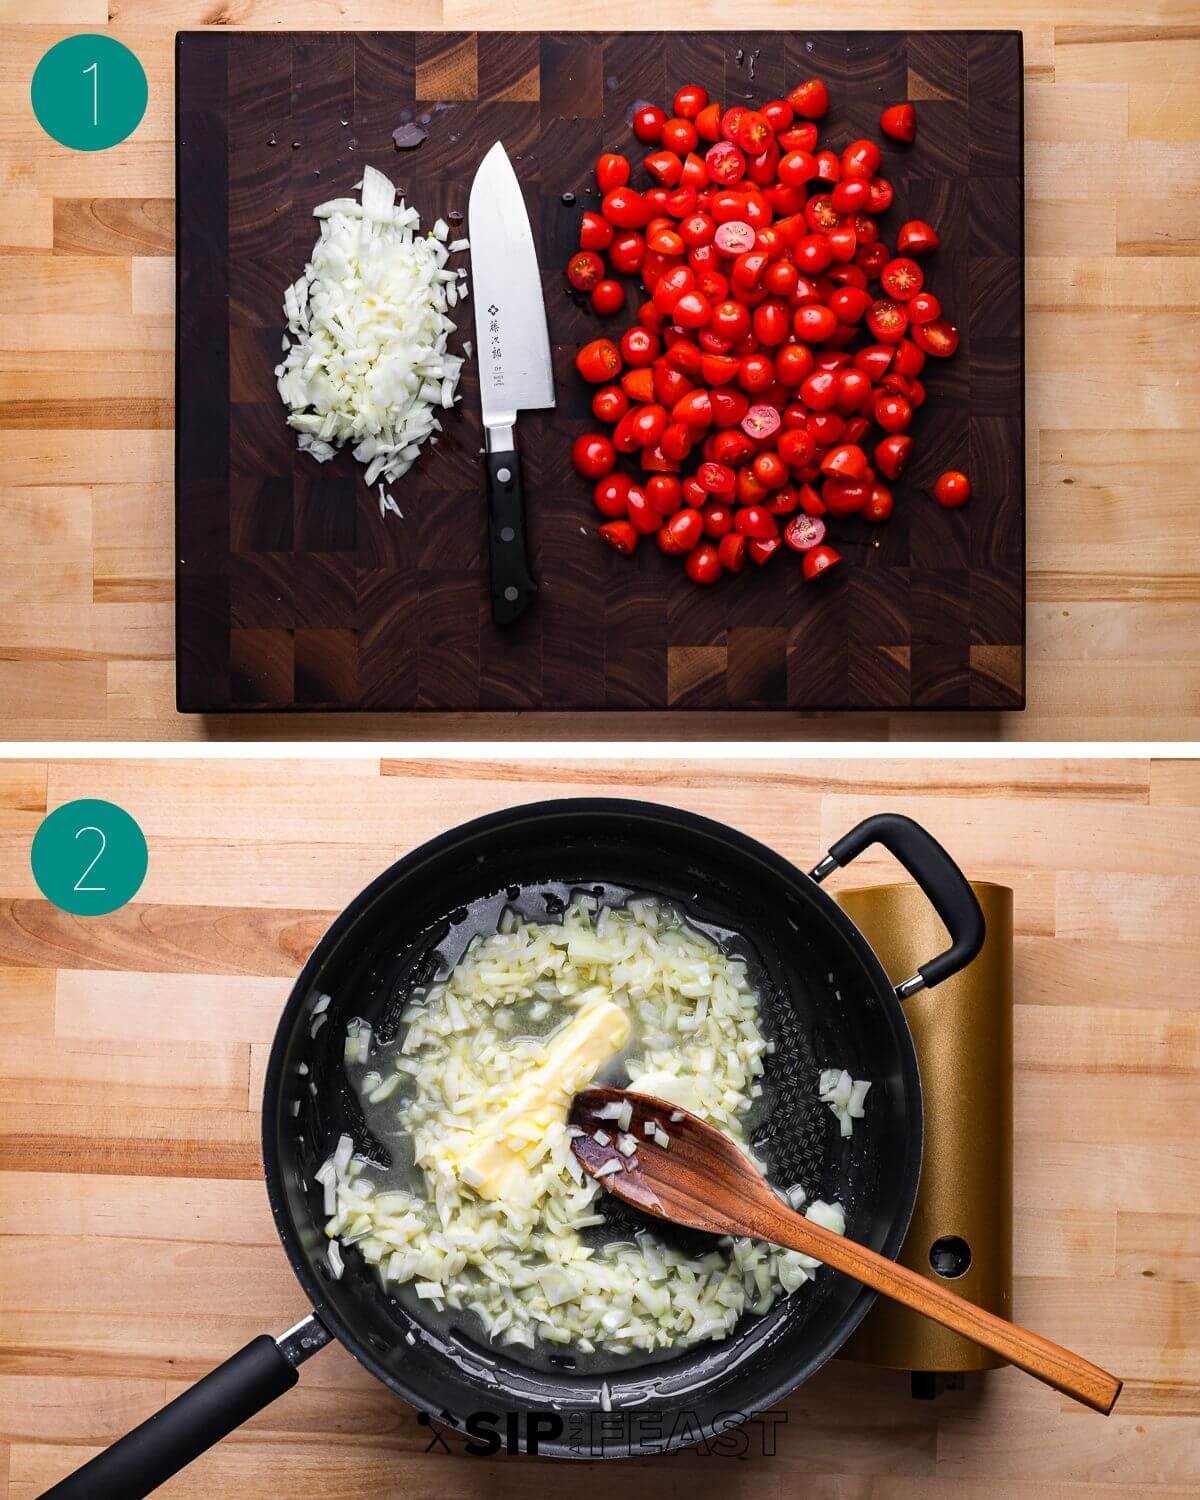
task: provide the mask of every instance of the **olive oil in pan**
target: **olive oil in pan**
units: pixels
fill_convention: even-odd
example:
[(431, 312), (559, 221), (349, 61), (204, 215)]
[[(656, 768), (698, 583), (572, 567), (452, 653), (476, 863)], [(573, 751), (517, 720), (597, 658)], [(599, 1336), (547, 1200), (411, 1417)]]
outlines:
[[(451, 912), (436, 951), (435, 984), (447, 978), (475, 938), (495, 933), (507, 908), (529, 921), (557, 922), (572, 903), (586, 897), (595, 909), (623, 907), (639, 895), (677, 908), (690, 927), (709, 936), (727, 954), (744, 959), (757, 991), (764, 972), (755, 951), (742, 935), (704, 918), (702, 898), (687, 902), (608, 883), (545, 883), (523, 888), (512, 886)], [(683, 1352), (674, 1348), (621, 1355), (599, 1350), (591, 1354), (541, 1341), (533, 1348), (499, 1345), (489, 1340), (475, 1313), (448, 1309), (440, 1313), (416, 1295), (412, 1281), (389, 1289), (401, 1307), (438, 1340), (454, 1336), (482, 1352), (544, 1372), (569, 1372), (587, 1376), (669, 1360)], [(414, 1095), (415, 1080), (401, 1072), (399, 1084), (387, 1098), (371, 1104), (363, 1084), (370, 1074), (389, 1079), (408, 1028), (402, 1021), (387, 1041), (373, 1035), (366, 1062), (346, 1061), (347, 1083), (360, 1104), (367, 1132), (382, 1148), (391, 1166), (370, 1169), (378, 1193), (403, 1189), (424, 1198), (424, 1175), (414, 1164), (411, 1138), (399, 1120), (405, 1105)], [(531, 1000), (514, 1007), (513, 1043), (546, 1038), (575, 1014), (568, 1004)], [(583, 1242), (597, 1247), (632, 1242), (634, 1233), (649, 1226), (636, 1212), (605, 1195), (596, 1203), (607, 1223), (583, 1230)], [(606, 1061), (593, 1081), (620, 1087), (629, 1083), (625, 1060), (641, 1051), (643, 1028), (635, 1014), (626, 1046)], [(710, 1236), (655, 1222), (651, 1233), (688, 1254), (702, 1253), (713, 1243)], [(396, 997), (401, 1009), (420, 999), (427, 986), (410, 986)], [(764, 1113), (764, 1099), (756, 1100), (745, 1118), (747, 1138)]]

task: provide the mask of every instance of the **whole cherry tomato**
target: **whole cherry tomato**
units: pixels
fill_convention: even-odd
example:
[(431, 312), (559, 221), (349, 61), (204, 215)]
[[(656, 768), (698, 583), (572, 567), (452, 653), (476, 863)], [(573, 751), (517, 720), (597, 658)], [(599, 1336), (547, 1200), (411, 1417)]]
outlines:
[(939, 504), (946, 508), (957, 508), (965, 504), (971, 495), (970, 479), (960, 471), (945, 471), (936, 479), (934, 487), (934, 495)]
[(663, 147), (682, 156), (695, 149), (698, 143), (698, 133), (692, 121), (681, 117), (672, 117), (666, 121), (661, 132), (660, 139)]
[(877, 523), (887, 521), (892, 514), (894, 506), (893, 493), (889, 487), (880, 483), (875, 483), (861, 513), (866, 520)]
[(593, 309), (602, 316), (612, 316), (623, 308), (626, 294), (620, 283), (611, 279), (605, 279), (598, 282), (592, 289), (590, 299)]
[(618, 229), (637, 229), (643, 227), (650, 219), (650, 208), (641, 193), (626, 185), (619, 185), (606, 192), (602, 200), (601, 208), (604, 218)]
[(637, 367), (650, 365), (661, 351), (661, 341), (656, 335), (638, 325), (634, 325), (626, 331), (621, 340), (620, 353), (628, 365)]
[(572, 447), (572, 462), (577, 472), (586, 478), (595, 480), (609, 474), (616, 465), (616, 454), (613, 444), (608, 437), (598, 434), (583, 434), (576, 439)]
[(619, 386), (614, 385), (603, 387), (594, 394), (591, 404), (592, 413), (599, 420), (612, 424), (619, 420), (629, 408), (629, 398)]
[(878, 397), (874, 408), (875, 420), (885, 433), (893, 434), (904, 431), (911, 423), (913, 411), (910, 401), (903, 395), (893, 394), (885, 394)]
[(642, 143), (649, 145), (656, 144), (660, 141), (662, 128), (668, 118), (662, 109), (652, 104), (647, 104), (638, 108), (633, 115), (632, 126), (635, 137)]
[(713, 462), (706, 462), (701, 464), (696, 473), (696, 478), (708, 494), (726, 497), (734, 492), (736, 477), (734, 471), (724, 464)]
[(683, 85), (676, 93), (673, 102), (674, 116), (694, 121), (701, 111), (709, 102), (708, 91), (698, 84)]
[(942, 316), (941, 301), (931, 292), (921, 291), (911, 298), (907, 308), (910, 324), (919, 325), (930, 323)]
[(596, 484), (593, 491), (594, 502), (600, 513), (608, 518), (618, 518), (627, 516), (627, 500), (630, 484), (629, 476), (619, 473), (611, 473), (600, 479)]
[(916, 113), (912, 104), (907, 102), (886, 107), (881, 114), (880, 127), (884, 134), (901, 142), (910, 143), (915, 139), (916, 129)]

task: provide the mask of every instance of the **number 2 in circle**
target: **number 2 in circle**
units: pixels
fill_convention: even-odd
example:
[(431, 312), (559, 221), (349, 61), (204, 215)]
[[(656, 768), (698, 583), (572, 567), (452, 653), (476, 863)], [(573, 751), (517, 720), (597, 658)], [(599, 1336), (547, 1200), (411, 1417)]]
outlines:
[(89, 825), (79, 828), (75, 835), (76, 840), (85, 833), (93, 833), (99, 836), (100, 844), (96, 853), (79, 877), (73, 888), (74, 892), (85, 893), (103, 893), (107, 888), (102, 885), (85, 885), (84, 883), (103, 855), (107, 845), (107, 837), (101, 829), (93, 825)]
[(82, 70), (85, 75), (89, 73), (93, 74), (93, 82), (92, 91), (93, 95), (92, 122), (93, 127), (98, 126), (98, 63), (94, 61), (90, 66)]

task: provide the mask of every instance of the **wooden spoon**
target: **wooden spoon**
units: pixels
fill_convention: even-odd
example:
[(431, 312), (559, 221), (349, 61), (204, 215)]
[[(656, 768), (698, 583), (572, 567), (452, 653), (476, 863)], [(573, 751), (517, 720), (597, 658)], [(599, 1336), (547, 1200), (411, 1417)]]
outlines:
[[(1111, 1412), (1123, 1382), (1070, 1351), (982, 1309), (939, 1284), (802, 1216), (780, 1199), (737, 1145), (699, 1118), (658, 1098), (599, 1086), (575, 1095), (568, 1119), (585, 1133), (572, 1139), (572, 1149), (586, 1171), (614, 1195), (651, 1215), (712, 1233), (757, 1238), (813, 1256), (867, 1286), (957, 1332), (1074, 1399), (1106, 1415)], [(617, 1149), (618, 1124), (597, 1114), (603, 1107), (626, 1102), (633, 1108), (629, 1133), (638, 1141), (635, 1153), (627, 1158)], [(670, 1138), (668, 1147), (657, 1145), (645, 1132), (652, 1121)], [(610, 1137), (607, 1146), (593, 1139), (597, 1129)], [(621, 1169), (600, 1174), (606, 1163), (619, 1163)]]

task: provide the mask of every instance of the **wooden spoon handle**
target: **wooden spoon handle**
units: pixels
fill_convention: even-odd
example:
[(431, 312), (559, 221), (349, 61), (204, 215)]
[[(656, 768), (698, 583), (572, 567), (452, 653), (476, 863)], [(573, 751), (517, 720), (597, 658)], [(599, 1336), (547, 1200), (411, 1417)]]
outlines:
[(946, 1287), (780, 1206), (772, 1240), (821, 1259), (824, 1263), (1003, 1357), (1010, 1363), (1104, 1415), (1110, 1413), (1123, 1385), (1119, 1379), (1078, 1355), (1037, 1334), (1009, 1322), (964, 1299)]

